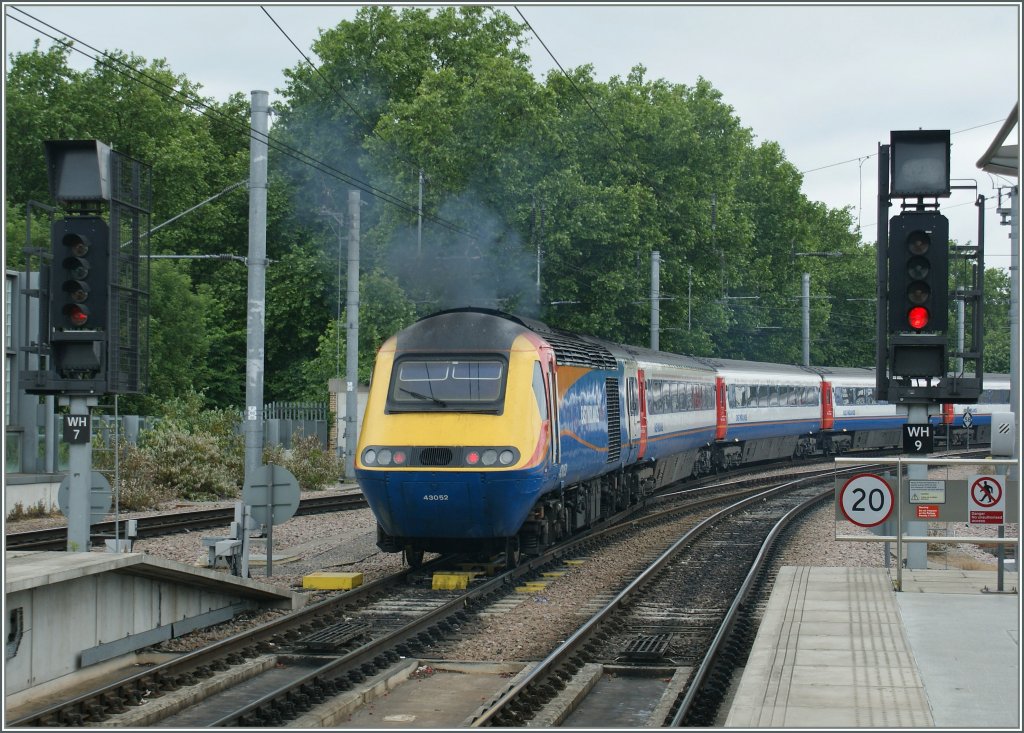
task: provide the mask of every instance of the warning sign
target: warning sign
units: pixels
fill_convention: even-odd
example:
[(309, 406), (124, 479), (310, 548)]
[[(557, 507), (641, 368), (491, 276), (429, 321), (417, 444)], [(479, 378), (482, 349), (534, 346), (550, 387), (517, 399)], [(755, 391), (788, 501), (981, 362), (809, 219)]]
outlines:
[(1005, 511), (1005, 494), (1003, 486), (1004, 476), (977, 475), (969, 477), (968, 484), (968, 495), (967, 499), (969, 520), (969, 524), (1003, 524)]
[(918, 519), (928, 519), (935, 520), (939, 519), (939, 505), (918, 505), (915, 507), (916, 511), (916, 515)]

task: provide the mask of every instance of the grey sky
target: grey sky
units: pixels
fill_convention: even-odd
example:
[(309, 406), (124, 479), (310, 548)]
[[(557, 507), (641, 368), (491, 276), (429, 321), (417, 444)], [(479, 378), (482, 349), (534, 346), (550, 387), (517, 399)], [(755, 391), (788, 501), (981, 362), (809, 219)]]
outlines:
[[(982, 172), (975, 167), (1017, 100), (1021, 79), (1021, 2), (959, 5), (894, 4), (748, 5), (731, 4), (567, 5), (530, 4), (496, 5), (519, 21), (517, 6), (564, 69), (591, 63), (599, 80), (626, 75), (635, 64), (646, 66), (648, 78), (692, 85), (700, 76), (708, 80), (758, 141), (776, 141), (804, 176), (804, 194), (833, 207), (851, 206), (868, 242), (876, 236), (877, 144), (888, 142), (890, 131), (916, 128), (952, 130), (952, 178), (974, 180), (989, 201), (986, 234), (987, 265), (1009, 267), (1008, 227), (999, 226), (995, 208), (996, 187), (1010, 183)], [(52, 40), (12, 19), (17, 18), (53, 35), (60, 35), (12, 9), (19, 8), (98, 49), (130, 51), (149, 59), (164, 58), (172, 69), (203, 85), (204, 93), (222, 100), (232, 92), (271, 91), (284, 85), (283, 69), (303, 62), (299, 53), (257, 4), (84, 4), (5, 3), (4, 55), (29, 49), (36, 37), (46, 49)], [(319, 30), (355, 16), (358, 4), (263, 4), (292, 40), (313, 59), (310, 47)], [(978, 240), (973, 191), (958, 191), (942, 206), (951, 223), (951, 236), (962, 242)], [(534, 36), (529, 47), (535, 74), (542, 77), (557, 66)], [(801, 251), (828, 251), (828, 242), (795, 243)], [(92, 60), (73, 52), (70, 61), (81, 69), (92, 65)]]

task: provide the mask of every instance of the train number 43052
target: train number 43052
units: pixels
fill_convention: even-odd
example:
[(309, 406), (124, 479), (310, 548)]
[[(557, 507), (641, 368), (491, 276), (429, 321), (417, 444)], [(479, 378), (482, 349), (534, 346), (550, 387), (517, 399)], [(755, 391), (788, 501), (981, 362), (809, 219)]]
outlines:
[(424, 501), (448, 501), (450, 497), (446, 494), (426, 494), (422, 497)]

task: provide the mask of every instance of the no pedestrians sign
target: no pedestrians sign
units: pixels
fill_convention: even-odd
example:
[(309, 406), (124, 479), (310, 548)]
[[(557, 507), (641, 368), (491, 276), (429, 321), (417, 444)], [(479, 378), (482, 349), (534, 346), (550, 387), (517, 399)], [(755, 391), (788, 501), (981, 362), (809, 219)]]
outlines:
[(1004, 524), (1005, 506), (1006, 498), (1003, 484), (1004, 476), (976, 475), (970, 477), (968, 481), (968, 512), (970, 524), (992, 524), (999, 525)]

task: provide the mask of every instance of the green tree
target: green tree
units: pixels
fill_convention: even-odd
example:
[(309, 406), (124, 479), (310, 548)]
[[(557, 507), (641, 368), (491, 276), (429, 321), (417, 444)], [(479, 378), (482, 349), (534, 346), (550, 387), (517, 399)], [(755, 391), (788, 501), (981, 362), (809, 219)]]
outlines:
[[(369, 383), (377, 351), (386, 340), (415, 320), (415, 308), (396, 281), (391, 277), (378, 272), (364, 274), (360, 282), (360, 299), (358, 377), (359, 383)], [(306, 400), (323, 401), (327, 396), (326, 392), (329, 379), (347, 377), (347, 309), (343, 309), (340, 318), (331, 318), (319, 337), (316, 357), (305, 362), (301, 370), (306, 389), (301, 397)]]
[(984, 332), (984, 372), (989, 373), (1010, 374), (1010, 281), (1008, 272), (999, 268), (986, 268), (984, 278), (984, 308), (983, 312)]

